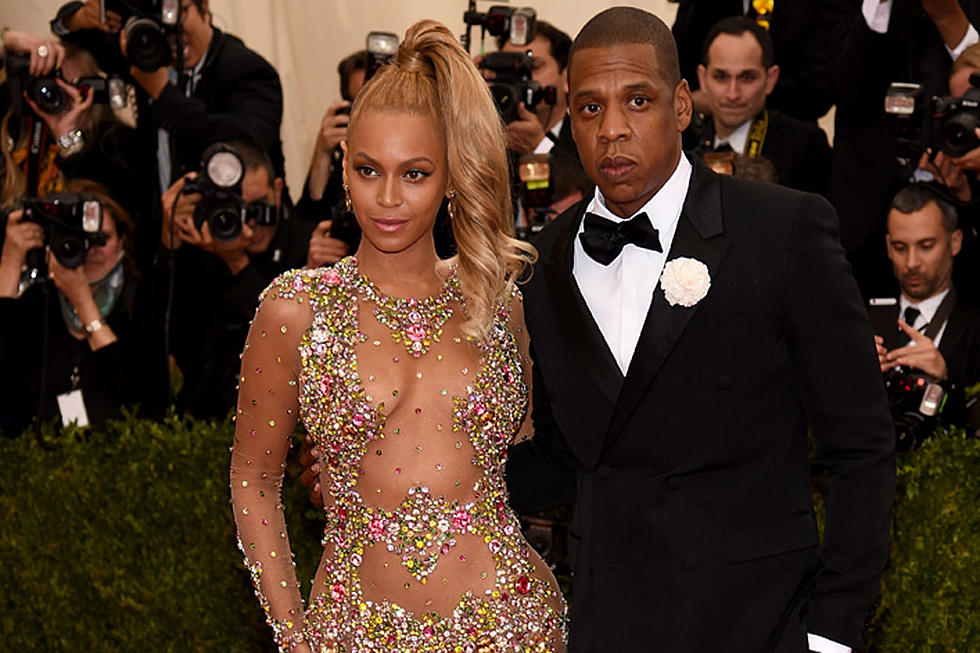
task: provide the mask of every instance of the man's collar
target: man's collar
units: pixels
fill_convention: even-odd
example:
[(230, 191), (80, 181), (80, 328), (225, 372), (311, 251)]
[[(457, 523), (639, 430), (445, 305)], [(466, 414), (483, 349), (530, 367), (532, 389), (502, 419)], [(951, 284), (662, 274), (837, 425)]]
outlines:
[(913, 306), (919, 310), (926, 322), (931, 322), (939, 306), (948, 294), (952, 286), (948, 286), (945, 290), (918, 302), (914, 302), (909, 299), (903, 294), (900, 295), (899, 304), (899, 313), (904, 315), (904, 310), (909, 306)]
[[(656, 193), (639, 209), (634, 214), (645, 212), (656, 229), (665, 227), (664, 220), (674, 220), (679, 215), (687, 194), (692, 174), (692, 165), (682, 151), (678, 163), (670, 177)], [(617, 222), (627, 219), (614, 214), (608, 207), (600, 190), (597, 185), (594, 196), (588, 206), (587, 210)], [(584, 228), (584, 222), (579, 231)]]
[(751, 119), (744, 122), (740, 125), (725, 139), (721, 139), (717, 134), (717, 129), (715, 129), (715, 134), (713, 146), (716, 147), (722, 142), (727, 142), (736, 154), (743, 154), (751, 125), (754, 121)]

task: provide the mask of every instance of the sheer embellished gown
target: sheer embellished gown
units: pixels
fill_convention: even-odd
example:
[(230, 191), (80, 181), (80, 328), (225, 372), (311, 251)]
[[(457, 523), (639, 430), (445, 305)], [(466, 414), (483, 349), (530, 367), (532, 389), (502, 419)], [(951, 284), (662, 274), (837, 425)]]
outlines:
[[(301, 637), (315, 651), (564, 651), (565, 606), (552, 573), (524, 539), (508, 501), (504, 478), (506, 448), (527, 429), (529, 361), (519, 292), (497, 307), (489, 337), (479, 343), (461, 332), (464, 308), (458, 282), (451, 270), (439, 295), (422, 299), (388, 298), (362, 274), (351, 256), (331, 268), (292, 271), (281, 276), (265, 291), (244, 351), (231, 475), (232, 499), (241, 549), (279, 646), (285, 651)], [(322, 555), (306, 606), (301, 599), (279, 497), (285, 460), (297, 419), (301, 420), (319, 448), (320, 480), (326, 516)]]

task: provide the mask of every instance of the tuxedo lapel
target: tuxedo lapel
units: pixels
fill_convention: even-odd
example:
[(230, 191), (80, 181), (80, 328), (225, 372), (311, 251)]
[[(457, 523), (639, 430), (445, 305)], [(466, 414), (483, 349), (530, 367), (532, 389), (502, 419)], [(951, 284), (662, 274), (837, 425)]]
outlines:
[[(960, 342), (965, 336), (968, 324), (967, 320), (964, 320), (957, 301), (947, 320), (938, 348), (940, 352), (947, 361), (957, 352)], [(956, 292), (951, 289), (950, 292)]]
[(553, 312), (557, 319), (556, 330), (563, 334), (575, 356), (596, 384), (610, 401), (615, 403), (623, 383), (623, 376), (573, 277), (572, 270), (574, 239), (588, 203), (583, 201), (575, 214), (575, 219), (569, 222), (556, 240), (551, 258), (542, 265), (548, 285)]
[[(658, 283), (633, 356), (604, 442), (600, 460), (617, 441), (630, 418), (690, 321), (699, 308), (700, 303), (688, 308), (679, 305), (671, 306)], [(718, 176), (701, 163), (695, 162), (693, 175), (677, 229), (667, 257), (668, 262), (680, 258), (691, 258), (706, 264), (712, 281), (731, 241), (724, 235), (720, 183)]]

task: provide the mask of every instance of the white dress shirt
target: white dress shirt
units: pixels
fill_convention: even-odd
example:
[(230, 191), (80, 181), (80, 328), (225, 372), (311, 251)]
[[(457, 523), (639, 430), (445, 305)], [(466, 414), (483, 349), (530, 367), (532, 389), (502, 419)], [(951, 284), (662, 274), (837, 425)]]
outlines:
[(749, 119), (737, 127), (727, 138), (722, 139), (716, 133), (713, 145), (716, 149), (721, 143), (727, 143), (732, 149), (735, 154), (744, 154), (745, 147), (750, 129), (754, 119)]
[[(899, 317), (904, 318), (904, 312), (907, 307), (911, 306), (919, 310), (920, 314), (917, 318), (914, 324), (909, 325), (915, 329), (921, 331), (930, 323), (943, 300), (949, 292), (948, 287), (946, 290), (922, 301), (918, 303), (913, 303), (903, 295), (900, 296), (899, 303)], [(938, 347), (947, 324), (948, 319), (943, 324), (933, 339), (934, 344)]]
[[(586, 303), (621, 371), (626, 374), (670, 249), (690, 182), (692, 166), (682, 153), (679, 163), (670, 177), (657, 193), (635, 213), (645, 212), (653, 225), (658, 230), (662, 253), (629, 244), (625, 245), (620, 255), (606, 267), (587, 255), (578, 237), (574, 238), (573, 275)], [(586, 210), (616, 222), (625, 220), (609, 211), (600, 190), (596, 188), (595, 195)], [(584, 221), (579, 227), (578, 234), (584, 232)]]
[[(541, 154), (550, 153), (556, 143), (545, 134), (534, 150), (534, 154)], [(565, 120), (567, 118), (563, 117), (554, 125), (550, 131), (550, 133), (556, 139), (558, 138)]]

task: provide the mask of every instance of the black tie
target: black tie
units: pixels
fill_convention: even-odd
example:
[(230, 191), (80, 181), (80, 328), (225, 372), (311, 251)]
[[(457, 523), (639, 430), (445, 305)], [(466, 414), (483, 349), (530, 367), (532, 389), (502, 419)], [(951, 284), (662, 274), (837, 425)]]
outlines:
[(593, 213), (586, 213), (584, 224), (586, 230), (579, 236), (584, 250), (592, 258), (603, 265), (608, 265), (617, 258), (626, 244), (631, 243), (637, 246), (659, 252), (663, 251), (659, 239), (657, 230), (651, 224), (646, 213), (640, 213), (625, 221), (617, 222), (607, 219)]
[(734, 152), (734, 151), (730, 144), (726, 142), (721, 142), (713, 148), (713, 151), (717, 153), (725, 153)]
[(914, 325), (921, 313), (918, 309), (910, 305), (905, 308), (903, 314), (903, 319), (910, 327), (915, 328)]

